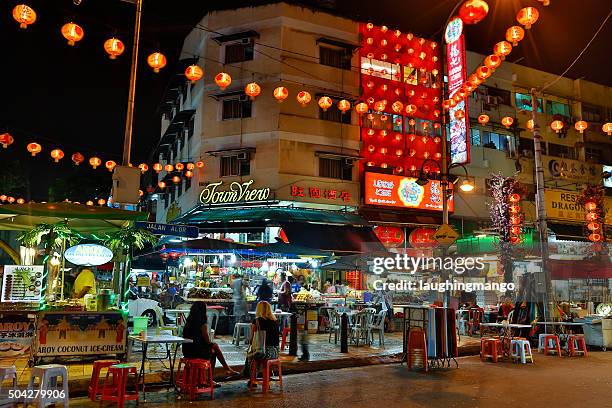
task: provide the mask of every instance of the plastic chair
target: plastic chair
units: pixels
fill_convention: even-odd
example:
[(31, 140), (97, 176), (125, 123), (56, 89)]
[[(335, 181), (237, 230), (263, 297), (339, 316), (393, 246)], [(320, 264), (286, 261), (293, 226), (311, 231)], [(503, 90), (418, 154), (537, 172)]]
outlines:
[(522, 364), (526, 364), (528, 361), (532, 363), (534, 362), (529, 341), (525, 340), (519, 340), (513, 339), (515, 340), (511, 340), (511, 355), (514, 362), (520, 359)]
[(236, 323), (234, 327), (232, 342), (234, 345), (239, 346), (241, 339), (248, 343), (250, 338), (251, 332), (251, 323)]
[(496, 364), (501, 356), (503, 359), (503, 349), (501, 340), (497, 338), (482, 338), (481, 341), (480, 359), (483, 361), (489, 357), (492, 361)]
[(280, 359), (271, 359), (269, 360), (259, 360), (261, 361), (254, 360), (251, 362), (250, 375), (250, 384), (249, 388), (251, 389), (257, 385), (256, 375), (257, 371), (257, 365), (262, 365), (262, 371), (263, 377), (262, 388), (264, 393), (268, 393), (271, 375), (271, 371), (273, 367), (276, 367), (278, 371), (279, 383), (282, 393), (282, 370), (281, 363)]
[(291, 334), (290, 333), (290, 327), (284, 327), (282, 331), (282, 336), (280, 349), (281, 353), (285, 349), (287, 342), (287, 335)]
[[(129, 364), (118, 364), (108, 367), (101, 395), (100, 400), (101, 401), (115, 402), (119, 408), (123, 408), (126, 401), (138, 401), (139, 397), (137, 376), (138, 376), (136, 366)], [(128, 380), (130, 375), (135, 376), (133, 390), (128, 392), (127, 387)]]
[(336, 309), (334, 309), (329, 311), (329, 337), (328, 342), (332, 343), (331, 342), (331, 337), (333, 333), (334, 335), (334, 343), (337, 344), (338, 337), (340, 330), (340, 315)]
[(217, 326), (221, 315), (220, 311), (215, 309), (208, 309), (207, 311), (207, 315), (209, 331), (209, 338), (212, 339), (215, 337), (216, 331)]
[(102, 369), (108, 370), (109, 367), (116, 364), (120, 364), (120, 360), (96, 360), (93, 364), (92, 374), (88, 388), (88, 396), (91, 401), (96, 401), (98, 395), (101, 394), (99, 380)]
[[(0, 395), (8, 395), (8, 391), (4, 389), (3, 385), (5, 380), (8, 379), (12, 380), (12, 384), (10, 389), (15, 390), (17, 386), (17, 374), (15, 365), (11, 365), (13, 366), (0, 367)], [(0, 399), (0, 405), (10, 404), (14, 404), (16, 402), (15, 399), (11, 399), (7, 398), (8, 399)]]
[(176, 377), (175, 384), (181, 393), (187, 393), (190, 400), (194, 400), (197, 394), (206, 393), (210, 394), (211, 399), (214, 399), (214, 392), (213, 371), (209, 360), (201, 359), (187, 359), (180, 359)]
[(408, 335), (407, 361), (407, 365), (409, 369), (422, 367), (426, 373), (428, 370), (428, 366), (427, 347), (425, 331), (420, 328), (411, 328)]
[[(66, 366), (55, 364), (44, 365), (36, 366), (32, 368), (28, 388), (30, 390), (39, 390), (39, 396), (35, 401), (38, 407), (42, 408), (58, 402), (63, 403), (64, 407), (69, 407), (69, 399), (68, 376)], [(63, 396), (59, 395), (55, 398), (48, 396), (48, 392), (44, 399), (41, 395), (41, 391), (58, 390), (57, 379), (61, 377)], [(35, 386), (36, 378), (38, 378), (39, 382), (38, 386)]]
[(580, 356), (588, 357), (588, 353), (585, 341), (584, 336), (576, 335), (568, 335), (568, 354), (570, 357), (578, 355)]
[(543, 338), (544, 346), (543, 350), (545, 355), (548, 355), (552, 351), (560, 357), (562, 357), (559, 336), (551, 334), (546, 334)]
[(371, 311), (375, 309), (367, 310), (365, 309), (355, 315), (355, 319), (353, 324), (350, 329), (351, 333), (351, 338), (358, 347), (361, 339), (365, 345), (369, 342), (371, 335), (371, 326), (373, 321), (374, 315)]
[(369, 326), (370, 340), (370, 344), (373, 344), (374, 340), (374, 331), (377, 331), (379, 335), (379, 346), (384, 346), (384, 326), (386, 314), (386, 310), (382, 310), (376, 314), (373, 319), (371, 324)]

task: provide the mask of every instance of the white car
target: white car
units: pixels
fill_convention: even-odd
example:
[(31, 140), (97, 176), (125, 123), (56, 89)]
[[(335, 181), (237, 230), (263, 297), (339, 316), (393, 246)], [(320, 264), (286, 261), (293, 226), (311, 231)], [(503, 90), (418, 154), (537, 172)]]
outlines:
[(129, 317), (140, 317), (140, 316), (148, 318), (148, 327), (152, 327), (158, 322), (163, 323), (162, 311), (158, 301), (152, 299), (144, 298), (140, 298), (134, 299), (129, 299), (128, 304)]

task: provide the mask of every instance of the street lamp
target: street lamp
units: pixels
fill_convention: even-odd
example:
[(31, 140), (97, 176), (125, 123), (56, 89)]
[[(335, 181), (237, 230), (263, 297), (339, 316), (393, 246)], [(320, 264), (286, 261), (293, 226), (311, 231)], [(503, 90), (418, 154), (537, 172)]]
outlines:
[[(465, 178), (460, 185), (459, 189), (465, 192), (472, 192), (475, 188), (474, 178), (470, 176), (466, 168), (463, 164), (454, 163), (449, 166), (447, 171), (450, 172), (451, 169), (459, 167), (465, 171)], [(426, 176), (424, 171), (424, 167), (427, 162), (430, 161), (434, 163), (440, 168), (442, 166), (434, 160), (430, 159), (426, 159), (422, 164), (416, 183), (422, 186), (428, 185), (429, 180)], [(448, 188), (448, 183), (456, 184), (460, 177), (446, 173), (441, 173), (441, 183), (444, 189)]]

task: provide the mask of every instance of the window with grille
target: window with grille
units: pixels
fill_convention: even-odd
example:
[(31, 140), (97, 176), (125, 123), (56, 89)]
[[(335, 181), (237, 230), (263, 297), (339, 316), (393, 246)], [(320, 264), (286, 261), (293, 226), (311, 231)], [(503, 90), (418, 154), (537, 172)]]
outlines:
[(244, 176), (250, 174), (250, 160), (240, 160), (237, 155), (232, 155), (230, 156), (224, 156), (220, 158), (220, 174), (222, 177), (233, 176)]
[(247, 41), (227, 44), (225, 47), (225, 63), (227, 64), (240, 62), (253, 60), (254, 52), (254, 40), (248, 40)]
[(351, 181), (352, 179), (352, 164), (347, 164), (344, 158), (329, 158), (319, 157), (319, 176), (322, 177), (332, 178)]
[(243, 118), (250, 118), (252, 111), (252, 102), (250, 99), (242, 100), (238, 98), (231, 99), (222, 99), (222, 119), (227, 120)]
[(556, 144), (548, 143), (548, 155), (553, 156), (571, 159), (576, 159), (576, 149), (572, 147)]
[(584, 120), (590, 122), (598, 122), (596, 123), (602, 122), (601, 117), (601, 108), (597, 106), (588, 105), (586, 104), (582, 104), (582, 120)]
[(348, 49), (337, 47), (339, 48), (334, 48), (327, 46), (319, 46), (320, 63), (323, 65), (329, 66), (346, 70), (351, 70), (351, 60), (352, 54)]

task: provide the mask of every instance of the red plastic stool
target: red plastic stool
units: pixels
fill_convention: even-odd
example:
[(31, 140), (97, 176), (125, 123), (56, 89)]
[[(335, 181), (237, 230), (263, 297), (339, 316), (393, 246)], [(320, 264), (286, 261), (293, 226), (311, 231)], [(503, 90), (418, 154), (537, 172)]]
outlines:
[(210, 393), (211, 399), (214, 399), (214, 392), (213, 371), (209, 360), (203, 359), (187, 359), (184, 358), (180, 359), (175, 384), (181, 393), (187, 393), (190, 400), (194, 400), (197, 394), (206, 393)]
[(109, 367), (105, 379), (103, 386), (100, 400), (103, 401), (116, 402), (119, 408), (123, 408), (125, 401), (128, 400), (138, 401), (139, 397), (138, 390), (138, 381), (135, 379), (134, 386), (134, 390), (129, 392), (127, 390), (128, 377), (132, 374), (137, 378), (137, 369), (135, 366), (128, 364), (117, 364)]
[(262, 370), (263, 378), (262, 389), (264, 393), (267, 393), (269, 389), (271, 374), (272, 367), (276, 367), (278, 371), (279, 381), (280, 386), (282, 392), (282, 370), (281, 363), (280, 359), (271, 359), (269, 360), (262, 360), (258, 361), (254, 360), (251, 362), (250, 375), (250, 388), (254, 387), (257, 383), (256, 377), (257, 369), (257, 365), (260, 364), (262, 365)]
[(588, 358), (588, 354), (584, 336), (572, 335), (568, 335), (568, 353), (570, 357), (572, 356), (581, 355)]
[(407, 350), (407, 365), (409, 369), (417, 367), (417, 361), (418, 359), (422, 367), (426, 373), (428, 370), (428, 365), (427, 348), (425, 331), (420, 328), (413, 328), (409, 330)]
[[(544, 343), (544, 355), (548, 355), (550, 351), (552, 351), (558, 355), (560, 357), (562, 356), (561, 351), (559, 338), (557, 335), (551, 334), (547, 334), (549, 335), (545, 335), (543, 339)], [(551, 342), (554, 343), (552, 347), (550, 346)]]
[(100, 393), (99, 389), (100, 383), (99, 385), (100, 374), (102, 369), (108, 369), (110, 366), (121, 363), (119, 360), (96, 360), (93, 364), (93, 368), (92, 375), (88, 389), (88, 395), (91, 401), (96, 401), (97, 397)]
[(287, 341), (287, 335), (291, 334), (290, 333), (290, 329), (289, 327), (285, 327), (282, 332), (282, 337), (280, 349), (281, 353), (285, 349)]
[(483, 361), (487, 358), (491, 358), (493, 362), (497, 363), (499, 357), (503, 357), (503, 352), (502, 343), (500, 339), (494, 338), (482, 338), (481, 341), (480, 359)]

